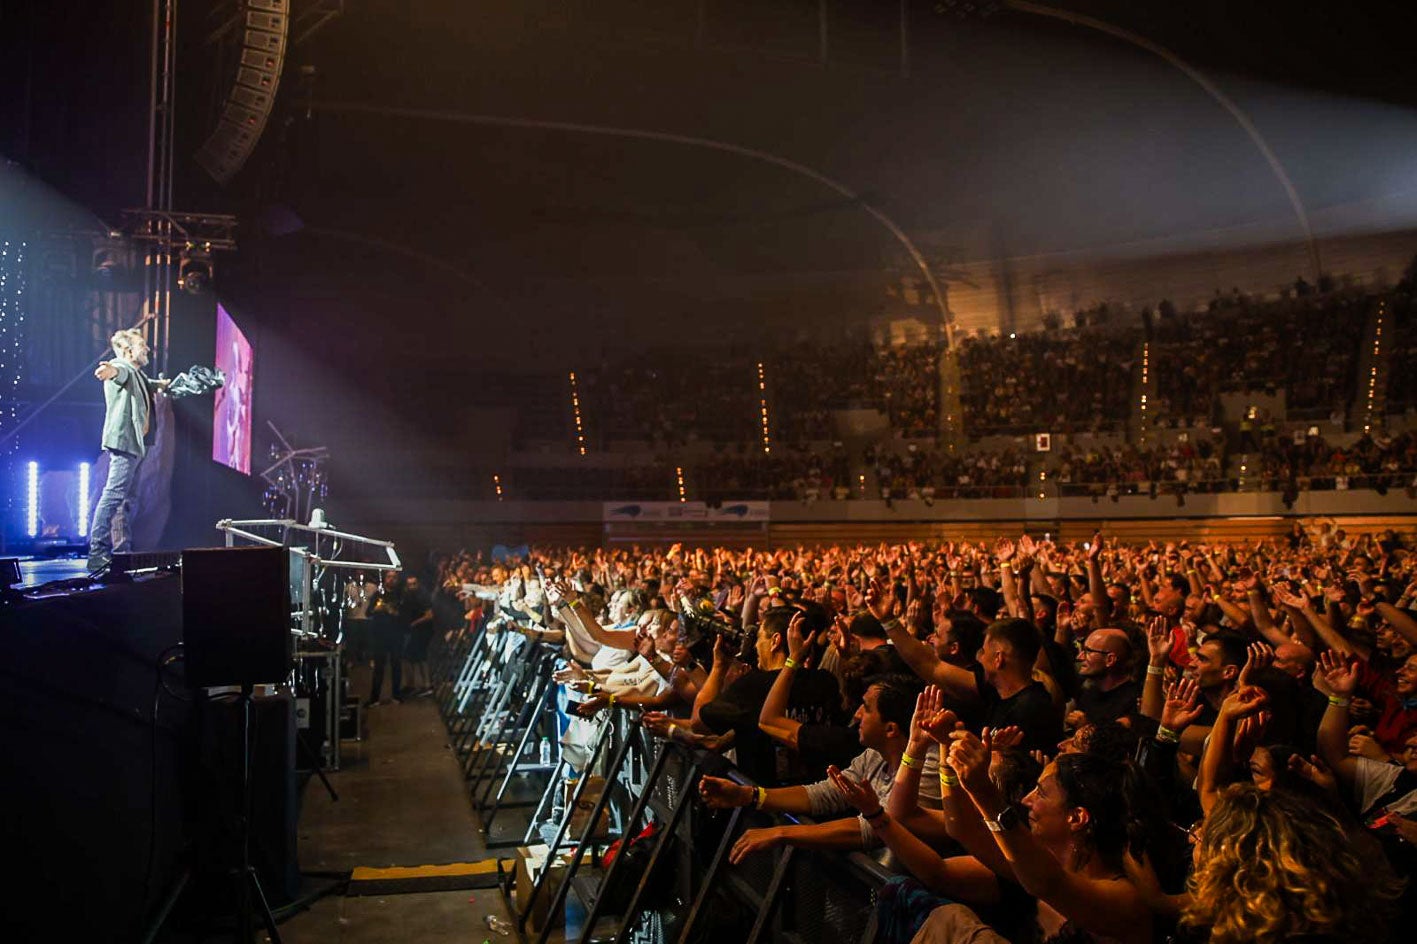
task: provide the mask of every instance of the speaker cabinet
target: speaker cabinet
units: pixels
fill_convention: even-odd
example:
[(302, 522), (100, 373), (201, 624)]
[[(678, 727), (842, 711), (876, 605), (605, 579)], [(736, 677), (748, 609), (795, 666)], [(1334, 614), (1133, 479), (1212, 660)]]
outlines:
[(241, 4), (244, 21), (241, 51), (233, 84), (225, 102), (218, 125), (196, 154), (196, 160), (218, 183), (225, 184), (239, 171), (251, 154), (262, 134), (273, 108), (283, 68), (289, 28), (289, 0), (245, 0)]
[(283, 682), (291, 672), (292, 651), (288, 573), (288, 550), (282, 547), (187, 549), (182, 554), (182, 601), (185, 675), (190, 687), (248, 686)]

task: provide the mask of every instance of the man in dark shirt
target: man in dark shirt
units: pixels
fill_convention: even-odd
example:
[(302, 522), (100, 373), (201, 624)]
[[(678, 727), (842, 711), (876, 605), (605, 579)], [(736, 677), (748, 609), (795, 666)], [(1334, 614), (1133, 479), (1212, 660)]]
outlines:
[(1041, 642), (1037, 628), (1023, 619), (1000, 619), (988, 625), (976, 663), (971, 670), (942, 661), (933, 647), (915, 638), (893, 614), (895, 600), (874, 587), (869, 598), (871, 612), (880, 619), (893, 645), (917, 676), (941, 687), (950, 703), (971, 712), (983, 727), (997, 728), (1016, 725), (1023, 731), (1023, 749), (1054, 750), (1061, 737), (1061, 718), (1045, 686), (1032, 677)]
[[(756, 783), (766, 785), (779, 783), (779, 768), (776, 745), (759, 727), (759, 718), (762, 706), (787, 657), (786, 629), (792, 609), (783, 607), (771, 611), (765, 616), (758, 632), (756, 644), (758, 668), (748, 671), (699, 708), (698, 717), (713, 733), (724, 734), (732, 730), (738, 768)], [(799, 668), (794, 676), (786, 715), (803, 724), (844, 724), (841, 696), (835, 675), (823, 670)]]
[(1067, 726), (1076, 729), (1086, 724), (1101, 724), (1117, 720), (1126, 715), (1134, 715), (1139, 711), (1140, 688), (1135, 679), (1132, 644), (1124, 631), (1110, 628), (1094, 630), (1082, 641), (1077, 658), (1077, 671), (1082, 684), (1075, 700), (1075, 707), (1066, 717)]

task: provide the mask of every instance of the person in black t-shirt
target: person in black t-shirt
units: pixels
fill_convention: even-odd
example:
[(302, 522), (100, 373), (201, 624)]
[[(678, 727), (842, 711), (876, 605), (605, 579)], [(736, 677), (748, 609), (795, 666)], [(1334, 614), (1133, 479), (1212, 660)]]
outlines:
[(402, 686), (402, 658), (407, 632), (407, 621), (404, 616), (404, 584), (398, 571), (385, 571), (383, 577), (382, 586), (370, 603), (368, 609), (372, 647), (375, 659), (369, 705), (372, 706), (389, 703), (381, 698), (382, 688), (386, 667), (391, 669), (391, 680), (394, 697), (398, 699)]
[[(714, 670), (700, 692), (696, 715), (715, 735), (733, 732), (738, 768), (757, 784), (776, 784), (779, 780), (777, 752), (774, 742), (759, 728), (759, 717), (762, 706), (787, 657), (786, 631), (790, 616), (798, 611), (789, 607), (780, 607), (766, 613), (758, 630), (755, 646), (759, 668), (750, 670), (719, 692), (713, 677), (727, 671), (727, 665), (718, 655), (722, 645), (716, 646)], [(788, 716), (804, 724), (843, 724), (841, 696), (835, 676), (823, 670), (801, 668), (795, 673), (787, 707)]]
[(1101, 724), (1138, 713), (1141, 690), (1135, 679), (1133, 649), (1127, 634), (1119, 629), (1098, 629), (1089, 634), (1082, 642), (1077, 659), (1077, 671), (1082, 683), (1075, 700), (1075, 707), (1065, 718), (1067, 726), (1076, 729), (1086, 724)]
[(425, 694), (431, 694), (432, 690), (427, 658), (435, 627), (434, 616), (431, 602), (417, 575), (409, 575), (405, 582), (404, 592), (400, 605), (400, 620), (407, 626), (408, 634), (404, 654), (409, 664), (410, 685), (406, 691), (400, 691), (396, 686), (394, 692), (395, 698)]
[(893, 644), (915, 674), (926, 681), (941, 686), (948, 701), (966, 709), (978, 709), (973, 713), (983, 727), (998, 728), (1016, 724), (1024, 733), (1023, 749), (1053, 751), (1062, 737), (1061, 717), (1046, 687), (1032, 677), (1041, 642), (1037, 628), (1023, 619), (996, 620), (987, 627), (976, 665), (970, 670), (942, 661), (932, 646), (913, 637), (894, 615), (895, 600), (878, 581), (867, 598), (871, 611), (882, 623)]

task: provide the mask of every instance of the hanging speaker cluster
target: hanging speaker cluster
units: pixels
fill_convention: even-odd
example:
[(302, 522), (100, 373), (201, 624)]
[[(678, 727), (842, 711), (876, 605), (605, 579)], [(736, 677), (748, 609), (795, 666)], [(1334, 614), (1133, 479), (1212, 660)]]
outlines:
[(196, 154), (196, 160), (217, 182), (225, 184), (241, 169), (261, 137), (273, 107), (284, 62), (290, 22), (289, 9), (290, 0), (241, 0), (244, 17), (241, 52), (234, 84), (224, 104), (219, 124)]

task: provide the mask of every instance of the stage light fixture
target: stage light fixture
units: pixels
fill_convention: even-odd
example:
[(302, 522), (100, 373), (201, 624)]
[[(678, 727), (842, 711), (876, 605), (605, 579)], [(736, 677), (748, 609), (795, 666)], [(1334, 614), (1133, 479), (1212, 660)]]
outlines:
[(90, 511), (90, 484), (91, 464), (83, 461), (78, 468), (78, 535), (85, 538), (88, 534)]
[(38, 535), (39, 507), (39, 469), (37, 461), (28, 461), (27, 468), (26, 533), (28, 537), (33, 538)]
[(181, 252), (179, 266), (178, 287), (191, 294), (198, 294), (206, 290), (212, 279), (213, 268), (210, 242), (199, 246), (190, 244)]

